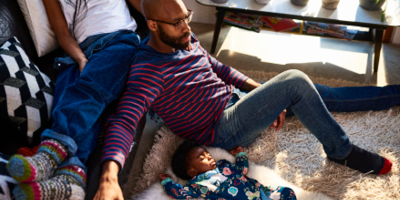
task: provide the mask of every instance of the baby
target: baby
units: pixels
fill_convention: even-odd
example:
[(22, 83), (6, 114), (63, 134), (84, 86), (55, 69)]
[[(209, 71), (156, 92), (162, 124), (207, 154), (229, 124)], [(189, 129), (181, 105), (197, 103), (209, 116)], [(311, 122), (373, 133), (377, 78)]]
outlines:
[(243, 147), (236, 147), (229, 152), (236, 157), (236, 163), (232, 164), (226, 160), (221, 160), (217, 162), (214, 159), (201, 145), (194, 141), (187, 140), (179, 146), (174, 155), (172, 161), (172, 167), (173, 171), (178, 177), (190, 181), (184, 186), (173, 182), (170, 175), (166, 174), (159, 174), (159, 178), (169, 196), (176, 199), (185, 199), (201, 197), (207, 199), (214, 199), (223, 200), (227, 199), (256, 200), (296, 200), (295, 192), (291, 189), (286, 187), (278, 187), (275, 191), (269, 187), (265, 187), (257, 181), (246, 176), (248, 169), (248, 160), (247, 156), (243, 151)]

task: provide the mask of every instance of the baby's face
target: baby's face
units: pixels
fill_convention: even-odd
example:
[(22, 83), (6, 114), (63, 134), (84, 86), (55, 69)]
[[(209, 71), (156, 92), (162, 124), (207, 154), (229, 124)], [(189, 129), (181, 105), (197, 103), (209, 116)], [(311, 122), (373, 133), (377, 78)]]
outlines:
[(195, 147), (188, 152), (187, 157), (188, 157), (189, 171), (192, 170), (196, 173), (191, 175), (193, 176), (198, 175), (214, 169), (216, 168), (216, 163), (214, 159), (204, 148), (200, 147)]

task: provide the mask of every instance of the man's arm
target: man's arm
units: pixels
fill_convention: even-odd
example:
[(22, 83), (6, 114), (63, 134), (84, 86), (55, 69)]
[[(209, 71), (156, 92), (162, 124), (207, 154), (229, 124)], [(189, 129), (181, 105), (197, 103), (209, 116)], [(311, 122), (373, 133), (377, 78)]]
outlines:
[(131, 67), (131, 70), (127, 84), (127, 88), (120, 101), (115, 112), (107, 119), (106, 126), (105, 140), (103, 149), (102, 162), (102, 175), (99, 188), (96, 194), (96, 200), (103, 199), (122, 199), (122, 193), (120, 188), (119, 188), (117, 175), (124, 165), (125, 160), (129, 153), (131, 145), (133, 141), (136, 127), (140, 119), (150, 106), (153, 101), (162, 93), (164, 84), (162, 77), (157, 68), (139, 64)]
[(142, 14), (144, 13), (142, 13), (141, 4), (142, 0), (128, 0), (129, 3), (138, 11)]
[(157, 66), (148, 65), (145, 63), (143, 64), (134, 64), (131, 68), (125, 91), (119, 102), (117, 107), (114, 113), (108, 117), (106, 123), (105, 140), (103, 150), (102, 162), (109, 160), (117, 161), (122, 169), (126, 158), (128, 156), (131, 145), (134, 138), (136, 127), (144, 113), (146, 112), (153, 102), (164, 90), (164, 84), (163, 77)]
[(208, 59), (210, 63), (212, 66), (213, 71), (218, 75), (218, 77), (222, 79), (225, 83), (233, 85), (241, 90), (249, 92), (254, 89), (261, 85), (261, 84), (248, 77), (242, 73), (233, 68), (222, 63), (215, 58), (208, 54), (208, 53), (205, 49), (200, 46), (200, 47), (204, 54)]
[(205, 49), (200, 46), (201, 47), (199, 47), (203, 54), (208, 60), (208, 61), (211, 65), (212, 70), (216, 73), (219, 78), (229, 85), (233, 85), (237, 88), (241, 89), (248, 78), (248, 77), (235, 69), (220, 62), (216, 59), (210, 55), (208, 53)]

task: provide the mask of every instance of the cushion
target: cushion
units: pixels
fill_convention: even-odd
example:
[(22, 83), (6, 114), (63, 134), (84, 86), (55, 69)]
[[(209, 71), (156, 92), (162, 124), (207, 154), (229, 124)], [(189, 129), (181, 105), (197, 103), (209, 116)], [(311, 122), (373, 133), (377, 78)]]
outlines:
[(12, 191), (14, 187), (15, 187), (17, 183), (13, 178), (9, 176), (7, 169), (6, 171), (6, 166), (8, 162), (8, 160), (10, 156), (5, 155), (0, 153), (0, 200), (11, 200), (13, 199), (12, 195)]
[(28, 27), (36, 49), (38, 56), (41, 57), (54, 50), (59, 46), (56, 38), (55, 34), (52, 29), (49, 21), (47, 17), (45, 8), (42, 0), (18, 0), (18, 3), (23, 14)]
[[(45, 74), (41, 73), (37, 67), (28, 57), (22, 48), (16, 37), (10, 39), (0, 47), (0, 118), (6, 118), (22, 133), (26, 136), (29, 141), (33, 139), (39, 140), (38, 139), (42, 130), (48, 122), (50, 118), (50, 113), (52, 106), (53, 98), (54, 84)], [(0, 133), (0, 142), (2, 137)]]

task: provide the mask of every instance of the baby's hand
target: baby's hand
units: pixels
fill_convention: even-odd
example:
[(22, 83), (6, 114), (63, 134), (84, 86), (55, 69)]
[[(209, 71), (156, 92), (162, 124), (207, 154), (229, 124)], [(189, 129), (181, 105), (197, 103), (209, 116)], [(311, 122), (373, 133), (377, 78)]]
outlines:
[(239, 147), (236, 147), (230, 150), (230, 153), (233, 155), (235, 155), (239, 153), (244, 151), (242, 147), (241, 146), (237, 146)]
[(171, 175), (167, 174), (161, 174), (163, 173), (159, 174), (159, 176), (158, 176), (160, 180), (161, 181), (165, 180), (167, 177), (171, 178)]

